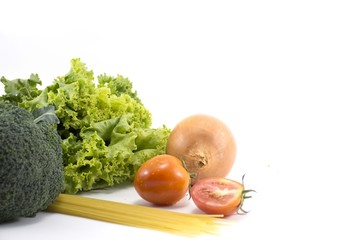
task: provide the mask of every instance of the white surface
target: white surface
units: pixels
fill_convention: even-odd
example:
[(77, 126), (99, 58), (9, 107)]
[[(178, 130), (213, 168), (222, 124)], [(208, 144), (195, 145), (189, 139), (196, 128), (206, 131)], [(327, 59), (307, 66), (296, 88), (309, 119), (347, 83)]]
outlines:
[[(96, 73), (121, 74), (131, 80), (140, 97), (153, 114), (154, 127), (163, 124), (172, 127), (181, 119), (191, 114), (200, 112), (214, 115), (226, 122), (233, 131), (239, 146), (236, 163), (229, 177), (239, 180), (246, 173), (246, 185), (258, 191), (245, 207), (252, 210), (248, 215), (236, 217), (236, 223), (223, 229), (219, 237), (204, 235), (198, 239), (228, 239), (238, 236), (243, 239), (360, 239), (357, 220), (360, 213), (358, 203), (360, 124), (359, 107), (360, 25), (359, 4), (355, 1), (314, 1), (100, 1), (0, 1), (0, 76), (11, 78), (26, 78), (32, 73), (38, 73), (45, 85), (69, 70), (71, 58), (79, 57)], [(37, 217), (0, 225), (0, 240), (31, 239), (43, 240), (78, 239), (145, 239), (182, 239), (181, 237), (150, 231), (55, 214), (39, 213)], [(116, 188), (110, 191), (91, 193), (96, 197), (138, 204), (142, 204), (132, 188)], [(175, 210), (193, 212), (195, 208), (191, 202), (182, 202)]]

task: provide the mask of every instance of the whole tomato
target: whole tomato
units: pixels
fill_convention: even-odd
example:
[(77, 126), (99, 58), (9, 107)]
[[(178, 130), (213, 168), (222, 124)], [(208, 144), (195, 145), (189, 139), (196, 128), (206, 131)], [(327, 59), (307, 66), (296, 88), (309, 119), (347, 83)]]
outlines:
[(173, 156), (166, 154), (158, 155), (148, 160), (140, 167), (135, 176), (134, 182), (134, 186), (137, 192), (143, 199), (156, 205), (160, 205), (164, 206), (169, 205), (173, 205), (184, 197), (189, 189), (190, 179), (190, 175), (184, 167), (179, 159)]

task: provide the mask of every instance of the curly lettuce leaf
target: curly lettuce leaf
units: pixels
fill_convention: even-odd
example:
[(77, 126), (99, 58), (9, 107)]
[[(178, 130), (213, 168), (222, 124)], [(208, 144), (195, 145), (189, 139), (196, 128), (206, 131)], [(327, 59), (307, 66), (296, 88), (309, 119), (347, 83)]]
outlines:
[[(122, 117), (106, 120), (101, 122), (95, 123), (90, 127), (82, 129), (80, 135), (82, 139), (82, 143), (80, 147), (76, 152), (76, 156), (73, 157), (77, 160), (66, 165), (65, 170), (65, 177), (66, 181), (65, 190), (68, 193), (73, 193), (111, 186), (133, 179), (138, 168), (147, 160), (157, 155), (165, 152), (166, 141), (171, 131), (166, 127), (154, 129), (150, 128), (145, 129), (139, 128), (132, 129), (128, 124), (128, 116), (124, 115)], [(71, 150), (72, 141), (68, 141), (64, 149)], [(63, 151), (66, 155), (74, 153)]]
[(105, 74), (103, 74), (98, 76), (98, 87), (106, 87), (110, 89), (112, 94), (114, 94), (118, 96), (124, 93), (129, 95), (132, 98), (136, 100), (140, 103), (141, 103), (141, 99), (137, 97), (137, 92), (132, 89), (133, 88), (132, 83), (128, 78), (124, 78), (123, 76), (119, 75), (116, 77), (109, 76)]
[[(12, 80), (7, 79), (3, 76), (0, 80), (4, 86), (5, 94), (0, 97), (0, 100), (7, 101), (21, 105), (25, 102), (33, 101), (33, 100), (38, 98), (42, 93), (43, 91), (39, 88), (42, 84), (38, 74), (31, 74), (28, 79), (20, 79), (20, 78)], [(46, 101), (45, 101), (37, 107), (43, 107), (47, 105)], [(32, 111), (35, 107), (34, 104), (31, 104), (31, 108), (28, 109)]]
[(155, 129), (151, 128), (152, 121), (150, 111), (144, 106), (134, 90), (130, 81), (120, 75), (114, 77), (104, 74), (97, 77), (98, 86), (96, 85), (93, 71), (87, 69), (86, 65), (78, 59), (71, 59), (71, 67), (68, 73), (55, 79), (53, 83), (42, 90), (38, 89), (41, 84), (38, 75), (31, 75), (30, 79), (20, 80), (8, 80), (3, 77), (1, 81), (5, 86), (5, 95), (0, 97), (31, 111), (37, 108), (44, 107), (51, 105), (55, 107), (55, 113), (61, 122), (57, 126), (58, 132), (62, 139), (65, 174), (65, 192), (74, 193), (112, 186), (127, 181), (131, 181), (141, 164), (155, 155), (165, 153), (166, 142), (170, 133), (169, 129), (165, 127)]
[[(56, 113), (61, 120), (65, 129), (71, 129), (79, 130), (84, 127), (88, 127), (93, 122), (97, 122), (117, 117), (126, 114), (131, 114), (130, 120), (134, 127), (149, 127), (151, 124), (151, 114), (139, 100), (133, 97), (126, 92), (114, 94), (111, 88), (104, 85), (105, 83), (95, 86), (94, 81), (93, 72), (87, 70), (86, 65), (82, 63), (79, 59), (72, 59), (72, 67), (69, 73), (63, 77), (59, 77), (55, 80), (55, 84), (51, 87), (47, 88), (48, 92), (48, 103), (52, 105), (57, 106)], [(119, 78), (109, 78), (106, 85), (115, 86), (110, 80), (115, 80)], [(131, 89), (126, 91), (132, 93)]]

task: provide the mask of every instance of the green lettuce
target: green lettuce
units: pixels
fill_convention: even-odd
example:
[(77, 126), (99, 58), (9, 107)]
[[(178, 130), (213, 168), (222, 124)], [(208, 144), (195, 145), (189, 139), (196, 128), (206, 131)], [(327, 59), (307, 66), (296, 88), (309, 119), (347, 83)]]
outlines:
[(61, 122), (57, 127), (58, 132), (62, 139), (65, 173), (65, 192), (73, 194), (78, 192), (107, 187), (128, 181), (132, 181), (137, 170), (143, 162), (156, 155), (164, 153), (166, 144), (170, 131), (165, 125), (159, 128), (151, 128), (152, 118), (150, 111), (143, 105), (135, 90), (134, 92), (130, 80), (120, 75), (114, 77), (103, 74), (97, 77), (97, 85), (92, 71), (88, 70), (85, 64), (78, 59), (71, 59), (71, 70), (66, 75), (56, 78), (53, 83), (42, 90), (38, 89), (42, 83), (37, 75), (32, 74), (29, 79), (22, 79), (8, 80), (2, 76), (1, 81), (5, 86), (5, 93), (0, 99), (10, 101), (30, 111), (34, 109), (51, 105), (55, 107), (55, 112)]

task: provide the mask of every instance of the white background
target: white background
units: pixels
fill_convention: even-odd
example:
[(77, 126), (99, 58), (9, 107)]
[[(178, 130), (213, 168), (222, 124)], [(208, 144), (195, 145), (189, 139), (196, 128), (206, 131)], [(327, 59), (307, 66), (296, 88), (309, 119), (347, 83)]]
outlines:
[[(245, 205), (251, 211), (248, 215), (234, 217), (236, 223), (221, 229), (221, 236), (204, 235), (198, 239), (229, 239), (230, 236), (245, 239), (359, 239), (358, 222), (359, 212), (359, 198), (360, 90), (359, 84), (360, 50), (360, 7), (357, 1), (165, 1), (0, 1), (0, 75), (9, 78), (27, 78), (32, 73), (38, 73), (45, 87), (57, 76), (66, 74), (70, 67), (70, 59), (80, 57), (96, 75), (104, 73), (112, 75), (120, 74), (130, 79), (143, 102), (152, 111), (154, 127), (164, 124), (172, 128), (180, 120), (194, 113), (205, 113), (213, 115), (227, 123), (236, 137), (238, 148), (236, 163), (228, 177), (238, 180), (246, 172), (246, 186), (258, 190)], [(37, 217), (0, 225), (0, 240), (27, 239), (78, 239), (148, 239), (184, 239), (178, 236), (55, 214), (39, 213)], [(105, 192), (93, 192), (91, 196), (138, 204), (142, 204), (132, 187), (118, 188)], [(175, 206), (174, 211), (194, 212), (194, 205), (187, 201)]]

